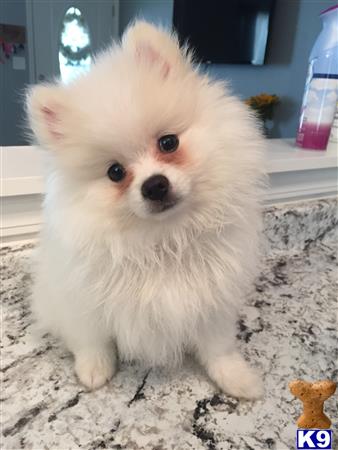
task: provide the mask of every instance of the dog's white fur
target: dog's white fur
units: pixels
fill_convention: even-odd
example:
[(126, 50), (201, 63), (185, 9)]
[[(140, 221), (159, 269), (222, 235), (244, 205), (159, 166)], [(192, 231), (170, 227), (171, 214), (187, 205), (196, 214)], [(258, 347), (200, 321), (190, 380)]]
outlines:
[[(31, 126), (41, 146), (50, 149), (46, 199), (44, 203), (45, 225), (42, 236), (33, 308), (41, 324), (63, 339), (75, 356), (75, 370), (81, 382), (90, 388), (98, 388), (116, 372), (116, 349), (122, 359), (138, 358), (151, 364), (178, 363), (186, 350), (195, 354), (213, 381), (224, 391), (236, 396), (255, 398), (261, 394), (261, 381), (235, 349), (236, 313), (256, 274), (258, 241), (261, 224), (260, 202), (263, 173), (263, 139), (245, 105), (230, 94), (226, 86), (199, 73), (186, 50), (179, 49), (177, 38), (145, 22), (137, 22), (126, 31), (121, 43), (100, 56), (90, 73), (65, 86), (60, 84), (39, 86), (30, 91), (27, 103)], [(152, 214), (139, 189), (146, 178), (159, 173), (168, 177), (174, 191), (181, 200), (177, 206), (162, 213)], [(183, 165), (166, 163), (155, 157), (157, 138), (168, 133), (176, 133), (187, 160)], [(133, 173), (133, 179), (123, 193), (107, 176), (107, 168), (116, 160)]]

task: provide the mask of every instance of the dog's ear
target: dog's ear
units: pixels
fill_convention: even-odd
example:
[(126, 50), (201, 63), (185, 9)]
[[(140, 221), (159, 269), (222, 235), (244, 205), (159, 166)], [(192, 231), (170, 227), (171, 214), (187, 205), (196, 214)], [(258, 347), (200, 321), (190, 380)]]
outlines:
[(175, 72), (184, 66), (185, 59), (180, 49), (178, 40), (176, 36), (160, 28), (154, 26), (146, 22), (137, 21), (128, 28), (124, 34), (122, 40), (123, 49), (130, 51), (140, 64), (145, 64), (149, 66), (159, 68), (162, 77), (165, 78), (171, 73)]
[(39, 85), (30, 89), (27, 94), (26, 107), (30, 126), (39, 142), (43, 145), (49, 148), (57, 148), (63, 146), (69, 135), (69, 131), (72, 120), (72, 110), (65, 87), (54, 85)]

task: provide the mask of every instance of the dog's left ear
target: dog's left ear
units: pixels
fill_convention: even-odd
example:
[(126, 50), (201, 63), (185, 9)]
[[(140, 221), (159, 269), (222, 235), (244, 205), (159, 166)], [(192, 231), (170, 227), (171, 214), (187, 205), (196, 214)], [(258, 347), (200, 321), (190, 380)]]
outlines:
[(124, 34), (122, 40), (122, 45), (124, 49), (132, 53), (139, 63), (158, 68), (162, 77), (167, 78), (170, 73), (174, 73), (184, 68), (186, 64), (186, 60), (180, 48), (178, 40), (176, 36), (160, 28), (154, 26), (146, 22), (137, 21), (128, 28)]

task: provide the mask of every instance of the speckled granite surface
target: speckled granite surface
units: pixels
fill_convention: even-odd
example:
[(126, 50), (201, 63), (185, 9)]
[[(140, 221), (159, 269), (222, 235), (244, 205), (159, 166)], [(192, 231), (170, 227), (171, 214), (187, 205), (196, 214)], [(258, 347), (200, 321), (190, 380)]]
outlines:
[[(218, 393), (202, 371), (193, 361), (187, 360), (182, 369), (170, 373), (153, 369), (149, 371), (137, 365), (122, 365), (121, 370), (109, 384), (100, 390), (90, 393), (80, 387), (73, 374), (71, 356), (57, 343), (46, 336), (41, 340), (32, 333), (29, 309), (30, 271), (30, 257), (33, 251), (32, 246), (2, 248), (2, 348), (1, 368), (2, 384), (1, 395), (2, 449), (9, 449), (134, 449), (165, 450), (170, 449), (249, 450), (269, 449), (282, 450), (295, 448), (295, 420), (301, 410), (299, 402), (290, 395), (286, 383), (295, 378), (312, 379), (329, 378), (337, 380), (337, 226), (336, 201), (322, 201), (305, 204), (297, 204), (267, 209), (265, 227), (269, 250), (265, 260), (264, 268), (253, 292), (242, 311), (238, 327), (241, 350), (251, 360), (255, 362), (265, 378), (266, 397), (259, 402), (240, 401)], [(336, 396), (326, 401), (326, 411), (333, 421), (338, 440)]]
[(332, 198), (306, 202), (297, 202), (284, 205), (271, 206), (266, 209), (264, 216), (265, 240), (266, 252), (268, 253), (280, 250), (290, 250), (301, 249), (320, 238), (338, 225), (338, 212), (337, 214), (338, 203), (337, 198)]

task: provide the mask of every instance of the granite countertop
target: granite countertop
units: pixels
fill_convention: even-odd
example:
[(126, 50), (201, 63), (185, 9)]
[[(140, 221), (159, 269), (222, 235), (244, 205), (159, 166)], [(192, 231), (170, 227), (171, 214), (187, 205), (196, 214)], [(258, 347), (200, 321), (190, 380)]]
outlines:
[[(178, 450), (193, 449), (226, 450), (295, 449), (295, 421), (301, 411), (301, 403), (288, 392), (288, 382), (296, 378), (311, 380), (327, 378), (337, 380), (336, 352), (337, 346), (337, 204), (335, 200), (322, 200), (310, 203), (288, 205), (267, 209), (265, 213), (266, 255), (262, 272), (251, 295), (241, 313), (238, 329), (241, 350), (248, 359), (256, 363), (265, 380), (265, 398), (255, 402), (238, 400), (219, 393), (202, 371), (192, 360), (187, 360), (181, 370), (171, 371), (144, 368), (137, 364), (122, 364), (119, 372), (107, 386), (95, 392), (87, 392), (78, 383), (74, 376), (71, 355), (48, 335), (40, 338), (34, 333), (29, 310), (31, 255), (34, 251), (33, 245), (5, 247), (1, 250), (2, 272), (2, 355), (1, 366), (2, 386), (1, 413), (3, 449), (121, 449)], [(326, 402), (326, 412), (333, 421), (333, 429), (337, 429), (336, 398), (332, 397)]]

